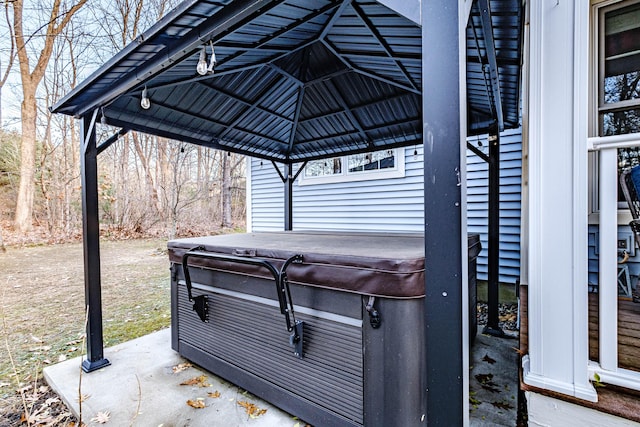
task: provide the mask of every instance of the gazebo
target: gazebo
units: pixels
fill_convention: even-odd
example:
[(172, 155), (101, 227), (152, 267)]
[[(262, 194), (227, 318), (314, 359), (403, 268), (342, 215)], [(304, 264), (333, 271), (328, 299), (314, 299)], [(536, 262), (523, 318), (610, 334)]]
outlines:
[[(440, 425), (460, 425), (466, 417), (468, 365), (466, 270), (465, 167), (462, 161), (468, 135), (490, 134), (489, 155), (469, 147), (489, 163), (489, 332), (501, 333), (497, 324), (499, 131), (519, 126), (522, 19), (522, 2), (517, 0), (440, 0), (427, 2), (398, 0), (186, 0), (95, 72), (51, 108), (52, 112), (73, 115), (82, 121), (82, 195), (86, 304), (88, 308), (87, 357), (82, 366), (87, 373), (110, 363), (103, 356), (97, 176), (97, 156), (126, 132), (137, 131), (268, 160), (280, 171), (284, 186), (284, 230), (292, 229), (292, 184), (296, 178), (293, 166), (311, 160), (425, 143), (425, 236), (427, 395), (427, 422)], [(120, 129), (112, 137), (98, 143), (95, 129), (101, 122)]]

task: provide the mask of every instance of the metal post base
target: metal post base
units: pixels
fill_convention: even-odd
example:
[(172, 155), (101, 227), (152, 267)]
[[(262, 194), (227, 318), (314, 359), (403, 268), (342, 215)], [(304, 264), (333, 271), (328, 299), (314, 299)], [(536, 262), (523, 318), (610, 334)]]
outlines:
[(82, 369), (85, 373), (89, 373), (102, 368), (110, 365), (111, 364), (109, 360), (105, 358), (101, 359), (93, 362), (86, 359), (82, 362)]
[(484, 334), (493, 336), (498, 337), (503, 337), (507, 336), (502, 329), (498, 326), (499, 327), (494, 327), (487, 325), (483, 328), (482, 334), (483, 333)]

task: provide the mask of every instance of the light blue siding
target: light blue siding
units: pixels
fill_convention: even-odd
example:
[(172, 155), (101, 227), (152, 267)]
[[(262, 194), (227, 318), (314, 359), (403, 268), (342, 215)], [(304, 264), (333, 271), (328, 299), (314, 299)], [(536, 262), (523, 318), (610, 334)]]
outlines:
[[(293, 229), (298, 230), (373, 231), (422, 232), (424, 227), (423, 182), (423, 159), (422, 146), (405, 148), (405, 177), (362, 181), (307, 185), (294, 184), (293, 195)], [(501, 135), (501, 172), (500, 281), (514, 284), (520, 274), (521, 147), (521, 133), (513, 131)], [(251, 230), (256, 231), (278, 231), (283, 229), (283, 184), (270, 162), (252, 159), (251, 164)], [(487, 247), (487, 164), (469, 150), (467, 172), (468, 231), (480, 234), (483, 248)], [(478, 271), (479, 279), (486, 280), (486, 248), (479, 256)], [(480, 139), (483, 143), (481, 149), (486, 152), (486, 139)], [(477, 138), (469, 141), (477, 145)]]
[[(599, 238), (598, 225), (589, 225), (588, 232), (588, 281), (590, 289), (596, 290), (599, 282), (598, 274), (599, 272), (599, 261), (598, 238)], [(632, 253), (627, 264), (632, 282), (634, 289), (640, 277), (640, 251), (635, 247), (631, 247)], [(636, 244), (632, 236), (632, 231), (628, 225), (618, 225), (618, 239), (627, 239), (631, 237), (632, 246)]]
[[(416, 147), (418, 155), (414, 157), (414, 147), (405, 148), (405, 176), (401, 178), (392, 178), (375, 180), (309, 185), (299, 185), (298, 181), (294, 182), (293, 217), (293, 227), (297, 230), (372, 231), (400, 231), (423, 232), (423, 200), (422, 147)], [(283, 184), (271, 163), (264, 162), (260, 169), (260, 160), (253, 159), (251, 163), (252, 167), (252, 231), (269, 231), (282, 230)]]
[[(506, 283), (514, 283), (520, 277), (520, 247), (522, 152), (521, 134), (519, 130), (506, 132), (501, 135), (500, 146), (500, 264), (500, 281)], [(467, 211), (468, 231), (480, 234), (483, 247), (478, 260), (478, 279), (487, 280), (487, 252), (488, 168), (488, 164), (469, 150), (467, 154)], [(470, 138), (470, 143), (486, 153), (488, 147), (486, 138)]]
[(251, 210), (251, 219), (252, 223), (251, 227), (253, 231), (282, 231), (284, 222), (283, 215), (284, 202), (283, 204), (283, 186), (282, 181), (270, 162), (257, 159), (251, 159), (251, 181), (250, 185), (251, 197), (251, 205), (246, 208)]

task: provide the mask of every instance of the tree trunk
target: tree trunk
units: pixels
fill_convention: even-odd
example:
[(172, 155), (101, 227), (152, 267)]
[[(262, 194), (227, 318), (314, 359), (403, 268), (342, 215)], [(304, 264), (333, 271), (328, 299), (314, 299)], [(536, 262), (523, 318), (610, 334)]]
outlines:
[(138, 134), (134, 132), (132, 135), (135, 149), (141, 163), (143, 170), (147, 192), (151, 200), (151, 206), (155, 207), (156, 214), (160, 213), (162, 209), (159, 200), (158, 194), (151, 171), (149, 157), (144, 150)]
[(232, 196), (231, 192), (232, 188), (232, 183), (231, 174), (232, 170), (230, 162), (230, 156), (225, 153), (222, 153), (222, 184), (221, 188), (222, 216), (222, 221), (221, 226), (224, 228), (230, 228), (233, 226), (232, 211)]
[(35, 95), (39, 84), (45, 74), (47, 65), (51, 57), (55, 39), (67, 25), (74, 14), (85, 4), (87, 0), (80, 0), (64, 13), (60, 13), (61, 0), (54, 0), (51, 9), (43, 47), (32, 72), (26, 44), (31, 40), (25, 37), (23, 25), (23, 12), (24, 0), (14, 0), (12, 5), (14, 10), (13, 18), (15, 43), (19, 65), (23, 92), (23, 100), (21, 106), (22, 129), (20, 179), (14, 222), (15, 228), (22, 233), (31, 227), (35, 184), (36, 136), (37, 104)]
[(23, 89), (24, 99), (21, 106), (22, 129), (21, 148), (20, 180), (16, 203), (16, 209), (14, 221), (14, 225), (17, 231), (24, 232), (31, 228), (32, 222), (32, 215), (35, 187), (36, 136), (36, 124), (37, 112), (35, 94), (35, 85), (29, 84), (26, 85), (23, 79)]

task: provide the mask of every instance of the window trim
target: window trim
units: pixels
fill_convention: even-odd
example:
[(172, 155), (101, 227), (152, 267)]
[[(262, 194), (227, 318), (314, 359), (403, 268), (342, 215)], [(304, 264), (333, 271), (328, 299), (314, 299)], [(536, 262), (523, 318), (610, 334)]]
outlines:
[(594, 57), (594, 69), (593, 77), (597, 76), (597, 80), (593, 82), (596, 96), (593, 103), (593, 112), (596, 120), (593, 125), (594, 133), (592, 134), (602, 137), (607, 137), (602, 134), (603, 130), (602, 115), (608, 112), (614, 112), (620, 110), (626, 110), (635, 107), (640, 107), (640, 99), (635, 99), (620, 101), (613, 103), (605, 103), (604, 87), (605, 59), (604, 51), (605, 37), (605, 28), (600, 25), (603, 22), (605, 14), (610, 11), (621, 9), (628, 6), (640, 4), (639, 0), (617, 0), (593, 5), (594, 32), (592, 49)]
[(316, 185), (338, 183), (343, 183), (376, 180), (398, 178), (405, 177), (405, 169), (406, 157), (404, 148), (393, 148), (394, 157), (397, 159), (396, 164), (393, 168), (387, 168), (383, 170), (377, 169), (368, 171), (348, 172), (348, 155), (344, 156), (335, 156), (341, 158), (343, 166), (341, 174), (328, 175), (313, 177), (307, 177), (304, 172), (300, 174), (298, 181), (299, 186)]
[[(590, 62), (589, 90), (590, 94), (589, 133), (590, 138), (589, 145), (589, 172), (590, 176), (589, 185), (589, 224), (598, 224), (600, 211), (598, 194), (599, 188), (598, 180), (599, 174), (597, 150), (610, 146), (619, 145), (621, 137), (625, 140), (637, 139), (640, 146), (640, 132), (620, 135), (601, 135), (602, 129), (600, 112), (617, 109), (624, 105), (618, 103), (607, 106), (604, 102), (604, 88), (601, 82), (604, 76), (604, 57), (602, 53), (604, 48), (604, 29), (600, 25), (603, 14), (611, 10), (622, 8), (628, 5), (640, 3), (640, 0), (596, 0), (591, 2), (590, 44), (589, 48)], [(630, 212), (625, 202), (618, 202), (618, 215), (619, 223), (627, 223), (630, 219)], [(593, 140), (598, 140), (597, 147), (594, 146)], [(626, 104), (629, 101), (622, 101)]]

